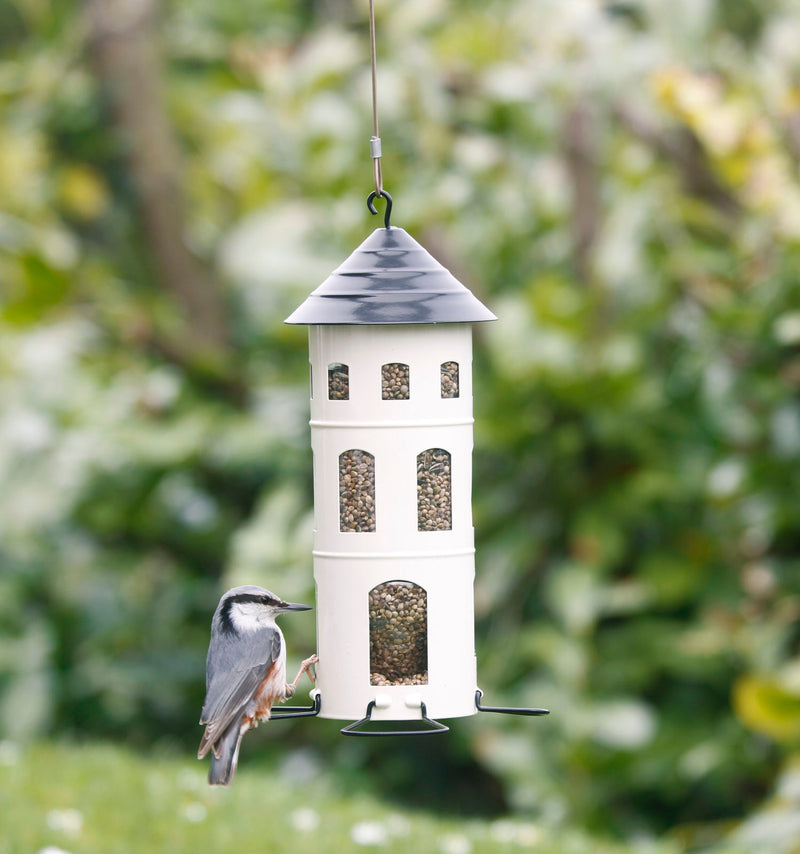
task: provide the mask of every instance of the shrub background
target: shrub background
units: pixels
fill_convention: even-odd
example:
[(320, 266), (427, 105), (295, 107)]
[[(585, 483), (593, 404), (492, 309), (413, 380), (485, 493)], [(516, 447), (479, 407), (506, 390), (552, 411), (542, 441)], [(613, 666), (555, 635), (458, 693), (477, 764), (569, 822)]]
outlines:
[[(515, 811), (543, 822), (628, 838), (666, 834), (690, 847), (746, 833), (760, 851), (795, 851), (800, 805), (796, 780), (800, 736), (799, 569), (800, 313), (798, 276), (800, 120), (800, 12), (791, 0), (637, 0), (604, 3), (597, 0), (406, 0), (377, 3), (381, 129), (386, 187), (394, 196), (393, 222), (406, 228), (498, 314), (500, 322), (476, 330), (475, 506), (479, 676), (488, 698), (553, 709), (548, 721), (483, 719), (459, 723), (447, 740), (403, 750), (387, 742), (345, 750), (334, 730), (305, 722), (263, 736), (272, 751), (309, 744), (344, 773), (365, 774), (380, 791), (441, 806)], [(0, 727), (8, 740), (70, 735), (111, 737), (139, 745), (195, 746), (210, 614), (223, 588), (258, 582), (297, 602), (313, 598), (306, 340), (282, 319), (376, 226), (363, 205), (372, 183), (367, 141), (371, 132), (366, 1), (168, 0), (0, 0)], [(285, 621), (292, 654), (297, 659), (314, 648), (313, 620)]]

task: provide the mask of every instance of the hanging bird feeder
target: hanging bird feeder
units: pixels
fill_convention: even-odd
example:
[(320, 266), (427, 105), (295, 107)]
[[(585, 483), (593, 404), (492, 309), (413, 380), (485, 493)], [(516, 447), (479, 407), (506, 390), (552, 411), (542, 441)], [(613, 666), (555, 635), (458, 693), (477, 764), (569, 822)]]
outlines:
[[(314, 504), (314, 566), (319, 664), (313, 706), (273, 717), (308, 715), (355, 722), (341, 731), (352, 736), (447, 731), (437, 719), (463, 717), (485, 710), (528, 715), (548, 714), (545, 709), (508, 709), (482, 706), (476, 671), (473, 590), (475, 570), (471, 499), (473, 430), (472, 395), (472, 323), (496, 320), (495, 315), (403, 229), (390, 224), (392, 200), (382, 185), (376, 108), (375, 133), (371, 140), (375, 186), (366, 203), (374, 215), (376, 198), (386, 200), (384, 227), (376, 229), (285, 321), (309, 327)], [(387, 730), (367, 723), (421, 721), (421, 725)], [(370, 10), (375, 85), (374, 19)]]

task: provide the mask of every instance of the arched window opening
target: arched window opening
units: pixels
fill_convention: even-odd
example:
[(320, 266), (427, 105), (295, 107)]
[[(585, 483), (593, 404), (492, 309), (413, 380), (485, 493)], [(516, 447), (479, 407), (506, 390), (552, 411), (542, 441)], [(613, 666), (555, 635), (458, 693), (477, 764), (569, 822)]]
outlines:
[(383, 400), (405, 400), (409, 399), (410, 388), (409, 375), (409, 365), (400, 363), (390, 363), (382, 366), (381, 387)]
[(373, 455), (363, 450), (354, 449), (343, 452), (339, 457), (339, 482), (340, 532), (372, 532), (376, 531), (375, 514), (375, 461)]
[(448, 361), (441, 364), (440, 369), (441, 391), (441, 398), (446, 399), (459, 398), (459, 367), (457, 362), (452, 361)]
[(424, 685), (428, 683), (427, 594), (423, 588), (409, 581), (396, 580), (383, 583), (372, 589), (369, 594), (370, 668), (370, 685), (377, 686), (408, 685)]
[(431, 448), (417, 455), (417, 479), (418, 531), (440, 531), (452, 529), (451, 455), (445, 450), (440, 448)]
[(332, 363), (328, 365), (328, 400), (349, 400), (349, 367), (341, 363)]

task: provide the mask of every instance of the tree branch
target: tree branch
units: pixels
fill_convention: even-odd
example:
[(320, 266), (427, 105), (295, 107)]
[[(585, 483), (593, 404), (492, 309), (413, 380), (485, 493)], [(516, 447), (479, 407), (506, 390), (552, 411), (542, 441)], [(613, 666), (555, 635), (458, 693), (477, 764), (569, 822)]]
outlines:
[(600, 206), (600, 179), (598, 174), (595, 138), (596, 134), (596, 118), (587, 98), (581, 97), (573, 104), (566, 116), (562, 135), (566, 168), (571, 187), (572, 207), (570, 221), (575, 269), (578, 277), (583, 283), (591, 280), (593, 250), (599, 229), (601, 215)]
[(785, 132), (787, 139), (788, 146), (795, 163), (800, 162), (800, 110), (794, 110), (788, 116), (785, 123)]
[(162, 64), (156, 44), (157, 0), (85, 0), (91, 50), (96, 75), (106, 97), (115, 129), (123, 143), (128, 167), (137, 198), (139, 215), (152, 265), (161, 285), (172, 297), (181, 314), (180, 330), (171, 333), (168, 348), (196, 367), (218, 368), (229, 348), (226, 314), (220, 292), (209, 273), (189, 250), (184, 240), (184, 198), (181, 187), (181, 165), (177, 145), (166, 112), (162, 88)]
[(672, 162), (682, 177), (684, 186), (688, 193), (706, 201), (727, 217), (737, 217), (741, 211), (740, 203), (718, 180), (698, 139), (690, 129), (684, 126), (663, 130), (642, 113), (629, 104), (621, 103), (614, 108), (615, 115), (630, 132), (659, 155)]

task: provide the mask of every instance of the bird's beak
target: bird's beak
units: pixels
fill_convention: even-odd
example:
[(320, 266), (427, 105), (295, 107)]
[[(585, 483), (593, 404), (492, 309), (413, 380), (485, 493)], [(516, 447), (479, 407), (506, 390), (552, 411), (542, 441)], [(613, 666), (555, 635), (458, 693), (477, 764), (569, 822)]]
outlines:
[(284, 603), (281, 607), (281, 611), (301, 611), (312, 610), (312, 606), (308, 606), (303, 604), (295, 603)]

